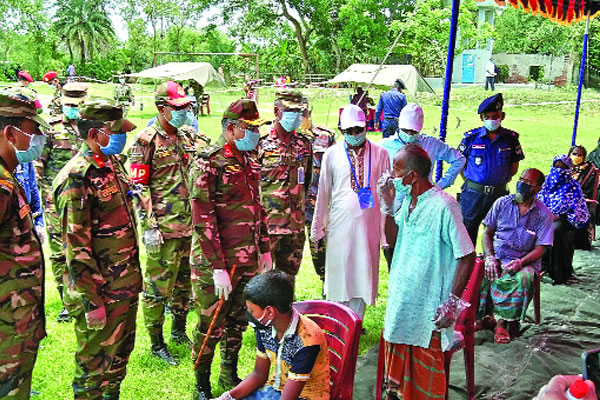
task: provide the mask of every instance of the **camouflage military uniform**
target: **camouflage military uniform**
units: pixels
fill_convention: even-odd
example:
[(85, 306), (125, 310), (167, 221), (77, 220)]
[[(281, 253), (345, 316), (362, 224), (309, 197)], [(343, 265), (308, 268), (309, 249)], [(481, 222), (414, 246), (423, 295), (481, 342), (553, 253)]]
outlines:
[(279, 138), (273, 125), (269, 134), (261, 138), (258, 145), (258, 160), (261, 165), (262, 185), (262, 203), (268, 215), (268, 228), (273, 248), (273, 256), (275, 267), (289, 274), (293, 279), (299, 271), (305, 239), (304, 227), (305, 223), (305, 194), (310, 186), (312, 172), (312, 148), (310, 139), (299, 133), (293, 131), (290, 135), (290, 140), (287, 144)]
[[(323, 155), (327, 149), (335, 143), (334, 133), (326, 128), (315, 127), (300, 131), (312, 140), (312, 149), (313, 153), (312, 164), (313, 165), (312, 174), (311, 185), (306, 196), (306, 208), (305, 212), (306, 218), (306, 225), (309, 232), (311, 227), (318, 190), (321, 162)], [(315, 244), (310, 242), (310, 247), (313, 264), (315, 271), (322, 281), (324, 281), (325, 271), (325, 258), (326, 246), (323, 238), (319, 244), (318, 251)]]
[(130, 150), (131, 173), (136, 193), (135, 205), (143, 232), (149, 229), (158, 228), (163, 236), (164, 242), (159, 253), (147, 253), (147, 262), (144, 281), (144, 299), (143, 308), (146, 327), (151, 335), (161, 333), (164, 322), (164, 309), (168, 300), (172, 299), (172, 310), (175, 318), (185, 318), (189, 309), (190, 287), (190, 270), (189, 261), (192, 229), (191, 224), (191, 212), (188, 196), (187, 178), (188, 168), (195, 153), (194, 141), (182, 129), (178, 130), (175, 136), (170, 138), (157, 119), (154, 124), (139, 133)]
[(116, 86), (114, 93), (114, 98), (119, 106), (123, 107), (123, 115), (125, 116), (128, 112), (129, 107), (134, 105), (134, 96), (132, 88), (128, 84), (124, 83)]
[(194, 333), (194, 357), (198, 353), (212, 319), (219, 298), (215, 295), (212, 269), (226, 269), (230, 274), (234, 264), (237, 270), (231, 280), (233, 289), (218, 316), (198, 369), (210, 369), (215, 346), (220, 339), (221, 360), (236, 360), (242, 343), (242, 335), (247, 325), (245, 318), (245, 304), (242, 293), (246, 284), (257, 273), (259, 254), (270, 252), (270, 241), (266, 225), (266, 214), (260, 203), (260, 166), (243, 151), (244, 163), (240, 162), (233, 154), (230, 146), (222, 136), (216, 144), (202, 151), (190, 171), (190, 199), (192, 207), (193, 230), (191, 261), (194, 306), (199, 317)]
[(62, 232), (58, 213), (54, 206), (51, 189), (53, 181), (60, 171), (77, 153), (80, 142), (77, 133), (76, 128), (67, 121), (62, 122), (58, 120), (52, 125), (52, 129), (48, 134), (45, 147), (40, 158), (34, 162), (39, 187), (42, 199), (50, 249), (50, 259), (53, 275), (60, 292), (63, 287), (63, 276), (65, 269), (65, 257), (62, 238)]
[(29, 399), (32, 373), (37, 355), (39, 343), (45, 336), (44, 300), (43, 285), (44, 278), (43, 259), (40, 242), (34, 230), (34, 225), (24, 190), (17, 182), (16, 178), (7, 170), (2, 159), (0, 159), (0, 398), (8, 400), (17, 399)]
[[(90, 153), (85, 143), (80, 153), (65, 166), (54, 181), (53, 191), (63, 231), (63, 239), (66, 246), (67, 270), (64, 277), (67, 284), (65, 300), (69, 313), (75, 318), (75, 331), (77, 339), (76, 366), (73, 387), (76, 399), (118, 399), (120, 385), (126, 374), (126, 366), (135, 341), (138, 295), (141, 290), (142, 282), (128, 174), (117, 156), (111, 156), (106, 162)], [(103, 306), (106, 310), (106, 324), (102, 330), (88, 329), (85, 314)]]
[(48, 109), (51, 116), (58, 116), (62, 114), (62, 106), (61, 99), (62, 93), (61, 89), (57, 87), (54, 93), (49, 105), (48, 104)]

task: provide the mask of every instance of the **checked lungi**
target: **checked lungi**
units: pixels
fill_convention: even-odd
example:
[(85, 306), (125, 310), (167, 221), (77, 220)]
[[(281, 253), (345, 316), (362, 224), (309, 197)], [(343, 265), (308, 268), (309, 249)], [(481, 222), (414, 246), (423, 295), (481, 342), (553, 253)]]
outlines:
[(506, 274), (491, 282), (484, 277), (481, 285), (478, 318), (482, 318), (486, 315), (495, 315), (502, 319), (509, 321), (516, 321), (523, 320), (524, 318), (533, 293), (533, 287), (536, 271), (534, 267), (527, 265), (514, 275)]

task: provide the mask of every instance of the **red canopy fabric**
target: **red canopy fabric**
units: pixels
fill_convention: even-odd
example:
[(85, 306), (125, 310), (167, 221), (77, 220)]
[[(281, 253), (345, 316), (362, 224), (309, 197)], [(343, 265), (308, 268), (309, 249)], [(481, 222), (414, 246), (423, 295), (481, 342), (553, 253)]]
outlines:
[[(588, 11), (591, 19), (595, 17), (600, 13), (600, 2), (592, 0), (508, 0), (509, 4), (518, 9), (520, 5), (525, 12), (530, 12), (535, 15), (540, 15), (557, 23), (565, 25), (580, 21), (586, 18)], [(505, 6), (506, 0), (494, 0), (498, 5)], [(481, 2), (486, 0), (477, 0)]]

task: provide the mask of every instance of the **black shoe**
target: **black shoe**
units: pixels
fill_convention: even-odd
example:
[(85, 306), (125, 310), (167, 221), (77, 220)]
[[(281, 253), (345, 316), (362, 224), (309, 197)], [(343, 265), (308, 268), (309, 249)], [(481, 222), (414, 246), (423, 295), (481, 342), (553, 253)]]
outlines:
[(165, 343), (164, 342), (162, 332), (161, 333), (150, 335), (151, 341), (151, 354), (165, 361), (171, 365), (176, 367), (179, 363), (175, 357), (169, 352)]
[(181, 317), (174, 317), (172, 322), (171, 339), (175, 343), (184, 345), (191, 350), (192, 348), (192, 343), (186, 333), (186, 320), (185, 316)]
[(65, 307), (63, 305), (63, 308), (57, 317), (57, 322), (69, 322), (71, 321), (71, 317)]
[(201, 370), (199, 369), (195, 371), (196, 382), (193, 400), (208, 400), (213, 398), (211, 389), (210, 376), (210, 369), (206, 370)]

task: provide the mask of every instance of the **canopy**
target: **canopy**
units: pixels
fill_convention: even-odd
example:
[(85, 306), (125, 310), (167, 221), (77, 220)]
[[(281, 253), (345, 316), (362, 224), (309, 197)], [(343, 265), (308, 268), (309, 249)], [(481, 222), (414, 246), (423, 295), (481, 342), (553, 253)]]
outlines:
[(125, 76), (135, 77), (143, 79), (170, 79), (176, 81), (194, 80), (203, 86), (214, 80), (218, 82), (223, 86), (225, 83), (211, 64), (204, 62), (172, 62), (156, 67), (144, 70), (137, 73), (127, 75)]
[[(352, 65), (329, 81), (329, 83), (335, 83), (352, 82), (368, 84), (372, 82), (372, 85), (378, 86), (391, 87), (396, 79), (400, 78), (405, 84), (408, 92), (414, 95), (417, 91), (435, 93), (432, 88), (414, 66), (410, 65), (383, 65), (377, 74), (377, 69), (381, 66), (374, 64), (352, 64)], [(371, 81), (376, 73), (375, 79)]]
[[(586, 19), (588, 12), (593, 19), (600, 11), (600, 0), (508, 0), (509, 4), (518, 9), (520, 4), (525, 12), (530, 12), (535, 15), (539, 14), (560, 24), (566, 25)], [(498, 5), (505, 6), (506, 0), (494, 0)]]

